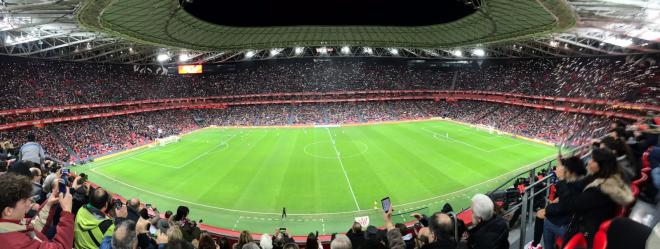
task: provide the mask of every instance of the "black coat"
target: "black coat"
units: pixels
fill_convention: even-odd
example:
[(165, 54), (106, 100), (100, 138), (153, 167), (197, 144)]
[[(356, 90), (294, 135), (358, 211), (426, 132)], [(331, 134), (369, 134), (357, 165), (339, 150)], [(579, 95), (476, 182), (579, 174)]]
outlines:
[[(569, 202), (569, 210), (575, 214), (568, 231), (575, 231), (584, 233), (590, 243), (595, 233), (598, 229), (601, 223), (615, 217), (617, 209), (623, 206), (627, 206), (633, 202), (634, 198), (630, 189), (623, 181), (620, 176), (615, 175), (609, 178), (587, 179), (587, 184), (583, 192), (574, 199)], [(572, 234), (568, 234), (570, 237)]]
[(557, 203), (550, 203), (546, 208), (546, 212), (545, 216), (548, 221), (555, 225), (560, 226), (568, 225), (572, 214), (568, 204), (574, 202), (575, 198), (580, 195), (584, 186), (581, 181), (569, 182), (564, 181), (560, 181), (555, 184), (556, 190), (556, 195), (559, 200)]
[(366, 239), (366, 236), (364, 232), (362, 231), (357, 232), (359, 233), (354, 233), (351, 228), (346, 234), (346, 235), (349, 239), (351, 241), (352, 247), (354, 249), (359, 249), (363, 244)]
[(468, 240), (468, 247), (471, 249), (509, 249), (509, 245), (508, 238), (509, 230), (507, 222), (502, 217), (495, 215), (489, 220), (483, 221), (473, 228), (468, 231), (469, 235)]

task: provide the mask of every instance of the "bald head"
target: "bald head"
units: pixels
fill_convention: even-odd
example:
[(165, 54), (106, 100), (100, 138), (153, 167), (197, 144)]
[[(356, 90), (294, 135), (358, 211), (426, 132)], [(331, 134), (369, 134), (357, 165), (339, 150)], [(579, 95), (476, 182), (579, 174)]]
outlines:
[(451, 237), (453, 233), (454, 225), (451, 217), (444, 213), (437, 213), (433, 214), (429, 227), (431, 231), (435, 238), (446, 237)]
[(133, 198), (127, 203), (128, 207), (132, 208), (132, 209), (137, 211), (139, 208), (140, 204), (140, 200), (137, 198)]
[(108, 192), (102, 188), (96, 188), (90, 197), (90, 204), (94, 207), (102, 211), (105, 211), (110, 200), (110, 196)]

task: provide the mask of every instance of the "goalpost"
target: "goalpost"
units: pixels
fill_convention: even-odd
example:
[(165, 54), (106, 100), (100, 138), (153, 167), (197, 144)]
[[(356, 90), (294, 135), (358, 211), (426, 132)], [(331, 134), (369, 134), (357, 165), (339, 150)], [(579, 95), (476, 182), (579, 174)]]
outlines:
[(171, 143), (178, 142), (180, 139), (180, 137), (176, 135), (172, 135), (174, 136), (170, 136), (163, 138), (159, 138), (155, 140), (154, 145), (155, 146), (161, 146), (161, 147)]

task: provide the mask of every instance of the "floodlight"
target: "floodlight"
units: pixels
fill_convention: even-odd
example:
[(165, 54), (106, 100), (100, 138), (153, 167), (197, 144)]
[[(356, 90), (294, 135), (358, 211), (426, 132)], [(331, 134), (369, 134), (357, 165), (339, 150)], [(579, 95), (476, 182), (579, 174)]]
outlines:
[(363, 49), (364, 53), (369, 54), (373, 54), (373, 52), (372, 48), (368, 47), (364, 47)]
[(389, 49), (389, 50), (391, 54), (396, 56), (397, 55), (399, 54), (399, 50), (395, 48), (393, 48)]
[(299, 55), (303, 53), (304, 49), (303, 47), (296, 47), (294, 50), (295, 55)]
[(190, 59), (190, 55), (186, 53), (183, 53), (179, 54), (179, 61), (182, 62), (188, 61)]
[(252, 58), (255, 54), (255, 52), (251, 50), (249, 52), (248, 50), (245, 54), (245, 58), (248, 58), (246, 59)]
[[(457, 50), (452, 51), (452, 54), (456, 57), (462, 57), (463, 55), (462, 51), (457, 49)], [(515, 50), (515, 47), (514, 48)]]
[(351, 51), (349, 47), (348, 46), (344, 46), (341, 48), (341, 52), (344, 54), (350, 54)]
[(276, 48), (270, 50), (270, 56), (273, 57), (280, 53), (280, 49), (274, 49)]
[(485, 51), (483, 49), (479, 48), (472, 50), (472, 54), (476, 56), (481, 57), (485, 56)]
[(158, 54), (156, 58), (158, 62), (164, 62), (170, 59), (170, 58), (169, 54), (163, 53), (159, 54)]

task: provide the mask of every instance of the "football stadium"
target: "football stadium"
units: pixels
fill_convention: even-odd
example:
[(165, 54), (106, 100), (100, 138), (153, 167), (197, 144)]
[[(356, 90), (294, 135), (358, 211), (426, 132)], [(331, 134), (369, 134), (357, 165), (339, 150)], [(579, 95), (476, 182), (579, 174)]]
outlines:
[(281, 2), (265, 1), (157, 0), (0, 0), (0, 207), (0, 248), (117, 249), (517, 249), (647, 249), (660, 247), (660, 2), (651, 0), (501, 0)]

